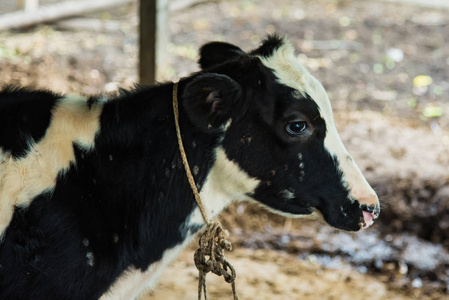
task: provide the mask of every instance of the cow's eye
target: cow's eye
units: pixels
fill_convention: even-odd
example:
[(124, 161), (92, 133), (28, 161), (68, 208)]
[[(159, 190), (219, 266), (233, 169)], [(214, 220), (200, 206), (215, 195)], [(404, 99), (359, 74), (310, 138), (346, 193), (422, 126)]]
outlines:
[(293, 121), (295, 122), (291, 122), (286, 125), (286, 130), (289, 135), (293, 136), (298, 135), (304, 132), (307, 128), (308, 127), (307, 122), (303, 121)]

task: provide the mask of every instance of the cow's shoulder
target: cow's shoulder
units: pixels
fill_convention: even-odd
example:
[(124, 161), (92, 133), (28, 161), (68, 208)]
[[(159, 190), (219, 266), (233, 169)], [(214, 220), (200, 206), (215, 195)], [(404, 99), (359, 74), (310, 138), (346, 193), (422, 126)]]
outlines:
[(37, 143), (45, 134), (51, 120), (52, 110), (61, 96), (48, 91), (38, 90), (32, 90), (8, 87), (0, 91), (0, 150), (11, 153), (12, 156), (17, 157), (23, 156), (27, 153), (30, 143)]

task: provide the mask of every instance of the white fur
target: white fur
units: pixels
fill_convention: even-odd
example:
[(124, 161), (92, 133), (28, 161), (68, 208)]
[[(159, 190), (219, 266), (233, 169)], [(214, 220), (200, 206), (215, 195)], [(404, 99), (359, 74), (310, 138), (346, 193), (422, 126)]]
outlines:
[(326, 150), (333, 156), (337, 157), (339, 163), (339, 167), (344, 177), (344, 182), (349, 188), (351, 192), (351, 198), (356, 200), (363, 204), (372, 205), (379, 205), (378, 197), (368, 183), (358, 167), (350, 157), (342, 142), (335, 126), (330, 100), (322, 84), (308, 72), (304, 66), (299, 63), (295, 56), (293, 46), (285, 39), (283, 45), (275, 51), (273, 55), (267, 58), (260, 57), (264, 65), (274, 70), (277, 77), (280, 83), (287, 85), (299, 91), (304, 94), (306, 93), (315, 101), (319, 108), (321, 118), (325, 120), (327, 131), (324, 143)]
[(1, 151), (0, 180), (0, 233), (8, 226), (13, 214), (14, 206), (28, 206), (34, 197), (47, 190), (53, 189), (55, 185), (57, 176), (60, 172), (68, 169), (71, 163), (75, 163), (73, 141), (87, 149), (93, 148), (95, 136), (99, 130), (99, 119), (103, 106), (95, 106), (89, 109), (85, 98), (75, 97), (67, 97), (60, 100), (52, 112), (52, 119), (43, 138), (36, 144), (30, 142), (30, 150), (26, 157), (16, 159), (11, 156), (7, 156), (5, 152)]
[[(251, 198), (246, 195), (253, 192), (259, 184), (260, 180), (253, 178), (248, 175), (235, 163), (228, 159), (223, 148), (219, 147), (216, 151), (216, 161), (210, 172), (200, 193), (200, 196), (209, 218), (212, 218), (216, 216), (233, 201), (238, 201), (251, 200)], [(192, 213), (191, 224), (204, 224), (204, 221), (198, 208)]]
[(188, 238), (180, 245), (165, 251), (161, 260), (152, 264), (146, 271), (142, 271), (132, 266), (125, 271), (108, 291), (100, 297), (100, 300), (127, 300), (134, 299), (141, 294), (143, 290), (152, 288), (156, 285), (157, 281), (165, 267), (178, 256), (179, 253), (193, 238)]

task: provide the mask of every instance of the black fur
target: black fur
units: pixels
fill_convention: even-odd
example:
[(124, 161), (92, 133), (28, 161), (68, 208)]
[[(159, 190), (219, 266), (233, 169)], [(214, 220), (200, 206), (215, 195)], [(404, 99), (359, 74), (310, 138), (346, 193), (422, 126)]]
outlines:
[(23, 89), (17, 89), (9, 87), (0, 91), (0, 148), (11, 153), (13, 157), (17, 158), (25, 156), (31, 144), (38, 142), (43, 137), (50, 122), (51, 114), (51, 110), (59, 97), (55, 94), (47, 91), (34, 91)]
[[(98, 299), (125, 270), (133, 266), (143, 271), (162, 257), (164, 251), (182, 243), (188, 235), (193, 234), (201, 228), (201, 224), (191, 224), (190, 228), (186, 227), (186, 220), (196, 205), (183, 168), (177, 144), (172, 107), (172, 82), (148, 88), (139, 87), (105, 104), (100, 121), (101, 130), (95, 140), (95, 147), (90, 152), (75, 144), (76, 164), (71, 166), (68, 172), (59, 176), (55, 189), (37, 196), (28, 208), (16, 209), (13, 219), (0, 246), (0, 299)], [(201, 190), (215, 159), (214, 152), (221, 145), (230, 159), (251, 176), (261, 180), (261, 185), (249, 196), (272, 209), (292, 214), (310, 214), (313, 208), (319, 209), (331, 225), (348, 230), (357, 230), (362, 214), (347, 198), (348, 192), (342, 184), (336, 161), (324, 150), (325, 125), (313, 100), (306, 96), (299, 101), (292, 96), (292, 89), (279, 83), (272, 72), (262, 64), (259, 58), (246, 54), (237, 47), (222, 42), (203, 47), (201, 63), (206, 70), (183, 79), (179, 83), (181, 131), (190, 165), (197, 167), (196, 182)], [(1, 147), (22, 156), (26, 148), (24, 143), (13, 139), (12, 133), (27, 132), (18, 138), (31, 136), (36, 142), (42, 137), (49, 122), (51, 109), (59, 97), (47, 92), (9, 91), (0, 92), (0, 110), (2, 131)], [(310, 126), (302, 135), (292, 137), (285, 133), (285, 124), (298, 118), (306, 120)], [(267, 54), (279, 45), (274, 37), (252, 53)], [(8, 116), (27, 116), (29, 122), (24, 125)], [(340, 206), (344, 206), (349, 217), (345, 219), (340, 216)], [(231, 125), (225, 131), (223, 125), (232, 118)], [(304, 161), (304, 175), (297, 165)], [(294, 197), (284, 198), (288, 190)], [(12, 102), (17, 96), (19, 105)], [(36, 123), (39, 130), (31, 129)]]
[(226, 75), (210, 73), (199, 76), (186, 86), (183, 96), (185, 100), (184, 105), (189, 108), (187, 111), (189, 118), (194, 122), (197, 127), (204, 128), (216, 129), (220, 126), (224, 125), (231, 117), (235, 117), (235, 112), (234, 108), (238, 105), (238, 101), (241, 95), (241, 89), (239, 84)]
[[(228, 43), (222, 42), (211, 42), (201, 47), (200, 51), (200, 55), (199, 64), (202, 69), (206, 69), (229, 60), (240, 57), (246, 53), (238, 47), (234, 45)], [(225, 49), (227, 51), (222, 51)]]
[(264, 57), (268, 57), (272, 55), (274, 51), (281, 47), (283, 43), (283, 38), (278, 35), (271, 35), (266, 38), (262, 43), (262, 45), (258, 48), (249, 53), (252, 55), (258, 55)]
[[(181, 164), (177, 143), (171, 104), (172, 83), (156, 87), (141, 89), (106, 104), (101, 119), (101, 132), (96, 139), (94, 151), (86, 151), (74, 144), (77, 163), (64, 175), (59, 177), (54, 191), (36, 197), (29, 208), (17, 210), (0, 247), (0, 299), (98, 299), (127, 267), (134, 266), (144, 271), (152, 263), (160, 259), (164, 250), (171, 248), (185, 239), (187, 234), (196, 232), (200, 227), (180, 229), (196, 205)], [(197, 184), (201, 187), (213, 161), (213, 150), (223, 132), (206, 134), (200, 129), (196, 129), (189, 124), (181, 106), (181, 124), (185, 141), (195, 141), (195, 148), (185, 147), (190, 162), (202, 171), (195, 177)], [(88, 252), (92, 254), (93, 266), (89, 264)]]

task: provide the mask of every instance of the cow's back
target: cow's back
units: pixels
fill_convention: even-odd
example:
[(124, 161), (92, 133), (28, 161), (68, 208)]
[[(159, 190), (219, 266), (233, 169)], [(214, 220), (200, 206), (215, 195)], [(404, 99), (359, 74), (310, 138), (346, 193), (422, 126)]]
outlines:
[(44, 136), (51, 120), (51, 112), (57, 101), (60, 96), (47, 91), (32, 91), (21, 89), (6, 88), (0, 92), (0, 159), (8, 153), (16, 158), (25, 156), (31, 143), (36, 143)]

